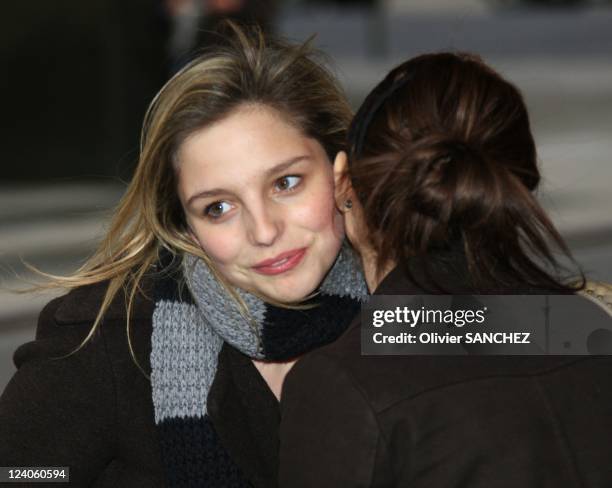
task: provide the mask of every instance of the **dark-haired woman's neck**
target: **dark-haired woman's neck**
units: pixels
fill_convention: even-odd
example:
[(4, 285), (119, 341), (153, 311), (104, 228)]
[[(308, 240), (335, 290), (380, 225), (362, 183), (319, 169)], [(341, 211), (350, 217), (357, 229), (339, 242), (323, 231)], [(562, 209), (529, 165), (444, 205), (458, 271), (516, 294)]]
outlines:
[(379, 267), (378, 262), (378, 254), (373, 250), (362, 250), (360, 256), (367, 285), (370, 293), (373, 293), (385, 277), (396, 267), (397, 263), (393, 260), (388, 260), (385, 265)]

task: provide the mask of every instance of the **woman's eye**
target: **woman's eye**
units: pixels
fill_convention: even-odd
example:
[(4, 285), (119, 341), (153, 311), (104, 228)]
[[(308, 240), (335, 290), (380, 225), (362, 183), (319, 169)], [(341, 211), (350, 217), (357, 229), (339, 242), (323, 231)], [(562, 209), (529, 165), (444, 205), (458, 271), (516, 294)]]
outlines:
[(294, 189), (301, 181), (302, 177), (295, 175), (291, 175), (289, 176), (285, 176), (278, 179), (275, 184), (275, 188), (280, 191), (288, 191)]
[(217, 219), (221, 217), (228, 211), (231, 209), (231, 205), (226, 202), (215, 202), (207, 206), (204, 211), (205, 215), (213, 219)]

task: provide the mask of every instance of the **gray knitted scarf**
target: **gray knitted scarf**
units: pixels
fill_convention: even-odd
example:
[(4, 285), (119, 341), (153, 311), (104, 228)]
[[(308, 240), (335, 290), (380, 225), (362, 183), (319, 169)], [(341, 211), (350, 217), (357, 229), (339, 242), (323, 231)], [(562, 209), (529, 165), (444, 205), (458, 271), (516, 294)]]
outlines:
[(160, 437), (168, 484), (172, 487), (241, 487), (249, 485), (220, 442), (207, 414), (207, 397), (217, 371), (218, 354), (225, 342), (252, 358), (279, 361), (288, 360), (335, 340), (348, 326), (367, 296), (367, 287), (359, 264), (349, 246), (345, 244), (315, 296), (304, 303), (315, 306), (304, 309), (289, 309), (272, 305), (249, 293), (237, 290), (252, 316), (247, 320), (237, 304), (215, 278), (204, 261), (187, 254), (182, 261), (162, 259), (163, 276), (156, 281), (151, 356), (151, 378), (155, 420)]

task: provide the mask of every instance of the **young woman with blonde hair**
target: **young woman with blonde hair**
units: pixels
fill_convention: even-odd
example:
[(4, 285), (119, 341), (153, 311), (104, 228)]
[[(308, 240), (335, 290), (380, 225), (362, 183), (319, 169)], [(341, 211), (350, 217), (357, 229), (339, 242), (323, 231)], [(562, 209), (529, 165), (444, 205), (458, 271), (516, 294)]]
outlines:
[(343, 240), (343, 222), (334, 205), (332, 159), (344, 146), (351, 113), (342, 91), (308, 45), (294, 46), (233, 27), (229, 42), (198, 57), (166, 83), (152, 103), (143, 126), (139, 163), (98, 251), (72, 277), (53, 277), (49, 285), (70, 288), (72, 292), (49, 303), (41, 313), (35, 340), (18, 348), (14, 358), (18, 370), (0, 399), (0, 466), (70, 466), (70, 481), (79, 486), (256, 486), (275, 486), (278, 418), (277, 400), (284, 375), (296, 357), (336, 338), (347, 325), (368, 292), (359, 267)]

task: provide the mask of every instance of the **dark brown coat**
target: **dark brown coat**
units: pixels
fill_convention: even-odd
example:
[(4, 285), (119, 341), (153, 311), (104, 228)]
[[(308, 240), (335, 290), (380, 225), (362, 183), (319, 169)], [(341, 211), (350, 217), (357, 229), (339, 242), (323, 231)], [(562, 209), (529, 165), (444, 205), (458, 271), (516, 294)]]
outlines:
[[(575, 487), (612, 488), (612, 357), (513, 356), (486, 357), (470, 356), (361, 356), (360, 325), (357, 319), (339, 340), (306, 356), (298, 362), (286, 378), (281, 404), (281, 431), (279, 484), (282, 488), (429, 487), (510, 488)], [(382, 283), (376, 294), (423, 294), (397, 268)], [(446, 277), (444, 283), (452, 288), (450, 279)]]
[[(83, 350), (66, 359), (54, 360), (49, 359), (74, 350), (89, 331), (105, 290), (105, 284), (80, 288), (50, 302), (40, 314), (35, 340), (20, 347), (13, 356), (17, 371), (0, 398), (0, 466), (69, 466), (71, 486), (120, 487), (161, 487), (165, 485), (160, 449), (154, 419), (150, 383), (137, 368), (129, 354), (122, 297), (114, 301), (97, 335)], [(279, 412), (277, 401), (249, 359), (230, 347), (224, 347), (220, 355), (219, 369), (208, 399), (208, 413), (225, 446), (254, 486), (267, 488), (275, 485)], [(140, 296), (135, 305), (131, 336), (135, 354), (148, 376), (151, 371), (150, 362), (153, 303)]]

